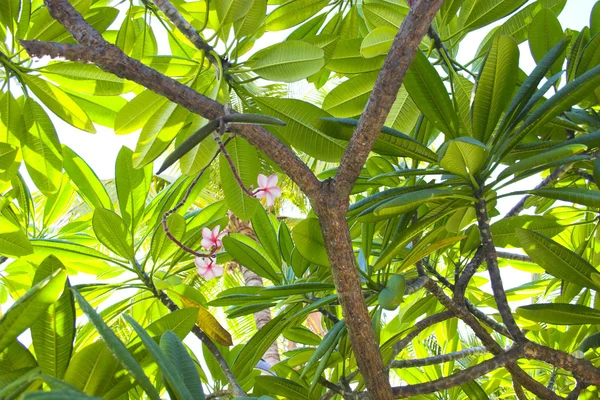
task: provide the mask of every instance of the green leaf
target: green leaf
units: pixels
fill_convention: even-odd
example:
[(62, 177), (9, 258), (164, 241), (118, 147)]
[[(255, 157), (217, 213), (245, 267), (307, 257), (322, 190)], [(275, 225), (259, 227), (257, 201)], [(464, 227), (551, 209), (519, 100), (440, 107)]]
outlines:
[(337, 45), (330, 61), (327, 63), (326, 68), (332, 71), (344, 74), (355, 74), (379, 70), (384, 63), (385, 57), (381, 56), (367, 59), (361, 55), (361, 49), (362, 39), (358, 38), (351, 38), (353, 39), (340, 40)]
[(119, 111), (127, 104), (127, 100), (119, 96), (97, 96), (81, 94), (76, 94), (70, 91), (69, 94), (74, 101), (84, 110), (94, 123), (107, 127), (112, 129)]
[(317, 106), (301, 100), (259, 97), (255, 99), (258, 104), (263, 111), (279, 118), (286, 122), (287, 126), (281, 128), (277, 128), (277, 132), (286, 140), (290, 142), (293, 146), (311, 156), (324, 161), (338, 162), (345, 149), (345, 145), (339, 141), (327, 136), (321, 128), (319, 119), (329, 117), (330, 115)]
[[(387, 126), (383, 126), (380, 132), (384, 135), (380, 135), (373, 147), (373, 151), (385, 155), (389, 155), (401, 157), (409, 157), (430, 162), (437, 162), (437, 157), (435, 153), (418, 141), (407, 135)], [(325, 121), (330, 121), (354, 127), (358, 125), (359, 120), (346, 118), (320, 118)], [(337, 138), (345, 140), (350, 140), (351, 136), (351, 132), (340, 131), (341, 136), (336, 136)], [(327, 133), (333, 135), (331, 127)]]
[(294, 243), (293, 243), (289, 229), (285, 223), (281, 221), (279, 228), (278, 235), (279, 247), (281, 254), (287, 265), (292, 265), (291, 258), (292, 252), (294, 248)]
[(329, 0), (298, 0), (291, 2), (287, 2), (277, 8), (268, 15), (266, 21), (266, 28), (270, 31), (278, 31), (288, 29), (301, 23), (314, 16), (329, 3)]
[(251, 8), (253, 3), (249, 1), (245, 0), (223, 0), (218, 2), (216, 7), (219, 20), (222, 26), (236, 21), (242, 18), (249, 12)]
[(176, 394), (178, 399), (187, 400), (193, 400), (194, 398), (186, 386), (180, 370), (173, 365), (170, 358), (162, 351), (160, 347), (140, 325), (132, 318), (128, 315), (123, 315), (124, 319), (131, 325), (152, 357), (158, 365), (160, 371), (167, 381), (171, 389)]
[(292, 231), (292, 237), (297, 249), (303, 257), (311, 262), (322, 266), (329, 267), (329, 261), (319, 221), (314, 218), (308, 218), (299, 222)]
[(286, 319), (286, 313), (283, 312), (271, 320), (254, 335), (250, 339), (242, 348), (235, 359), (231, 368), (234, 375), (242, 377), (246, 376), (251, 372), (262, 356), (274, 341), (279, 337), (281, 333), (294, 319)]
[(9, 257), (15, 258), (28, 255), (34, 252), (26, 234), (19, 225), (17, 225), (10, 219), (1, 214), (0, 215), (0, 254)]
[(140, 365), (115, 334), (106, 324), (91, 306), (78, 291), (74, 290), (73, 292), (76, 300), (82, 310), (96, 328), (102, 339), (113, 355), (140, 385), (149, 397), (154, 400), (160, 400), (160, 396), (144, 372)]
[(241, 234), (231, 234), (223, 237), (223, 245), (226, 251), (241, 265), (251, 270), (260, 276), (268, 279), (274, 282), (279, 282), (281, 279), (276, 272), (274, 263), (270, 258), (262, 247), (251, 239)]
[(103, 184), (98, 177), (85, 161), (67, 146), (63, 145), (64, 168), (74, 184), (79, 195), (93, 208), (103, 208), (112, 209), (112, 202)]
[(133, 152), (127, 147), (123, 145), (117, 156), (115, 170), (115, 183), (120, 213), (125, 223), (129, 228), (131, 232), (134, 232), (143, 215), (147, 195), (150, 188), (152, 176), (152, 167), (149, 165), (142, 169), (134, 169), (132, 160)]
[(328, 352), (330, 348), (335, 346), (346, 325), (344, 320), (340, 320), (331, 328), (323, 338), (321, 342), (309, 360), (305, 365), (299, 377), (303, 377), (310, 368), (322, 357)]
[[(65, 28), (49, 14), (48, 8), (39, 8), (32, 13), (31, 26), (27, 31), (26, 38), (29, 40), (52, 41), (65, 32)], [(89, 8), (91, 6), (92, 0), (73, 0), (70, 4), (74, 7), (76, 11), (83, 15)], [(19, 23), (19, 28), (24, 30), (28, 27), (24, 24)]]
[(57, 301), (62, 293), (66, 282), (67, 274), (63, 269), (50, 275), (36, 284), (15, 302), (6, 312), (0, 320), (0, 352), (7, 348), (20, 334), (33, 325), (49, 306)]
[(279, 247), (279, 243), (277, 239), (277, 234), (273, 225), (265, 209), (259, 206), (251, 219), (252, 223), (252, 227), (258, 239), (274, 263), (279, 267), (281, 266), (281, 256)]
[(126, 81), (112, 74), (102, 70), (94, 64), (86, 64), (71, 62), (60, 62), (45, 66), (41, 72), (62, 87), (78, 92), (99, 96), (115, 96), (129, 91), (133, 88), (134, 83), (130, 81)]
[(501, 116), (510, 102), (516, 84), (519, 68), (519, 50), (515, 41), (511, 37), (503, 36), (494, 40), (485, 62), (477, 84), (473, 106), (472, 124), (473, 130), (473, 137), (486, 144), (490, 139)]
[(560, 89), (557, 93), (534, 110), (531, 114), (523, 123), (516, 133), (511, 138), (509, 144), (504, 147), (500, 159), (513, 149), (528, 133), (541, 126), (549, 122), (561, 113), (584, 99), (600, 85), (600, 65), (586, 72)]
[(297, 283), (266, 287), (258, 292), (259, 295), (266, 297), (288, 297), (294, 295), (322, 291), (330, 291), (335, 289), (335, 286), (331, 284), (318, 282), (303, 282), (301, 283)]
[[(247, 221), (253, 216), (260, 204), (256, 198), (248, 196), (240, 186), (226, 158), (221, 154), (219, 157), (219, 163), (222, 187), (227, 203), (234, 214), (241, 219)], [(260, 165), (256, 149), (245, 140), (236, 136), (226, 147), (229, 156), (241, 180), (247, 188), (252, 185), (256, 185)]]
[(595, 36), (598, 33), (600, 33), (600, 2), (596, 2), (596, 3), (592, 9), (592, 11), (590, 15), (590, 32), (591, 36)]
[[(163, 260), (168, 260), (173, 253), (178, 248), (174, 242), (167, 236), (161, 223), (156, 230), (151, 242), (150, 252), (153, 260), (157, 264)], [(186, 233), (186, 220), (180, 215), (175, 213), (170, 215), (167, 219), (167, 226), (171, 235), (181, 242)]]
[(386, 26), (391, 28), (395, 28), (397, 32), (403, 20), (408, 13), (409, 9), (408, 7), (396, 1), (394, 5), (391, 2), (379, 3), (370, 2), (363, 5), (364, 18), (368, 23), (376, 28)]
[[(558, 43), (565, 37), (561, 25), (556, 16), (550, 9), (544, 8), (535, 15), (531, 24), (529, 32), (529, 42), (531, 53), (535, 61), (538, 62)], [(546, 75), (549, 77), (561, 71), (565, 56), (563, 55), (554, 62)]]
[(429, 61), (422, 51), (418, 51), (403, 81), (408, 92), (415, 103), (431, 123), (450, 138), (458, 137), (457, 132), (458, 123), (456, 114), (446, 88), (434, 66)]
[(543, 322), (558, 325), (572, 325), (595, 324), (600, 323), (600, 311), (595, 309), (580, 305), (560, 303), (549, 303), (545, 304), (534, 304), (517, 308), (516, 311), (517, 315), (529, 320), (537, 322)]
[(134, 168), (142, 168), (150, 163), (163, 153), (184, 125), (189, 111), (183, 107), (174, 103), (169, 102), (157, 110), (144, 125), (134, 151), (133, 158), (133, 164)]
[(287, 339), (293, 342), (314, 346), (318, 346), (321, 342), (321, 338), (310, 330), (302, 326), (293, 326), (283, 331), (282, 335)]
[(561, 245), (541, 234), (530, 230), (522, 229), (517, 229), (517, 235), (524, 251), (541, 267), (550, 274), (556, 277), (578, 285), (591, 288), (600, 291), (600, 287), (591, 279), (592, 274), (597, 273), (597, 270), (580, 256)]
[(491, 226), (491, 231), (496, 247), (521, 247), (517, 231), (522, 228), (539, 233), (549, 238), (556, 236), (568, 227), (560, 224), (558, 220), (541, 216), (535, 216), (523, 215), (504, 218), (495, 222)]
[[(43, 373), (62, 380), (72, 355), (75, 332), (75, 309), (73, 296), (69, 289), (68, 281), (65, 282), (65, 289), (60, 297), (54, 304), (50, 304), (46, 310), (41, 314), (31, 327), (32, 340), (35, 350), (37, 361)], [(33, 279), (33, 284), (37, 284), (58, 271), (64, 271), (64, 266), (55, 256), (48, 256), (39, 266)]]
[(485, 164), (488, 158), (489, 150), (483, 143), (475, 139), (467, 137), (463, 137), (444, 143), (438, 152), (438, 160), (440, 167), (452, 173), (463, 176), (476, 175)]
[(458, 112), (459, 122), (461, 129), (465, 132), (467, 136), (473, 136), (471, 118), (471, 95), (473, 90), (474, 84), (466, 78), (453, 72), (453, 78), (452, 82), (454, 91), (454, 97), (455, 107)]
[(194, 361), (181, 341), (176, 335), (169, 331), (167, 331), (162, 335), (160, 342), (160, 347), (169, 359), (171, 363), (182, 377), (186, 387), (192, 396), (193, 399), (204, 400), (205, 397), (198, 372)]
[(528, 0), (466, 0), (462, 5), (459, 17), (458, 24), (461, 30), (470, 31), (483, 27), (508, 15), (523, 5)]
[(600, 191), (580, 188), (575, 188), (565, 187), (563, 188), (537, 189), (528, 191), (529, 194), (552, 199), (584, 205), (590, 207), (600, 208)]
[(593, 348), (594, 349), (600, 347), (600, 332), (597, 332), (585, 338), (581, 343), (577, 349), (585, 353), (588, 350)]
[(593, 174), (595, 182), (600, 183), (600, 158), (596, 158), (595, 162), (594, 160)]
[(65, 92), (58, 87), (50, 83), (35, 76), (23, 74), (21, 77), (28, 87), (44, 105), (48, 107), (51, 111), (70, 125), (88, 132), (95, 133), (95, 129), (91, 121), (87, 115), (75, 101), (68, 96)]
[(23, 108), (23, 114), (25, 123), (25, 127), (20, 138), (21, 144), (21, 149), (27, 170), (33, 182), (39, 190), (47, 196), (56, 193), (59, 189), (62, 177), (63, 157), (61, 153), (61, 148), (59, 140), (51, 120), (41, 106), (31, 98), (26, 98)]
[(322, 49), (305, 41), (293, 40), (275, 44), (259, 51), (252, 56), (247, 62), (251, 69), (259, 76), (265, 79), (274, 81), (291, 82), (299, 81), (316, 73), (324, 66), (324, 53)]
[(130, 133), (143, 127), (146, 123), (168, 100), (167, 98), (159, 95), (150, 90), (146, 89), (131, 100), (120, 110), (115, 120), (114, 127), (115, 134), (120, 135)]
[(157, 172), (157, 175), (161, 173), (177, 161), (181, 159), (189, 153), (194, 148), (198, 145), (205, 142), (204, 141), (207, 137), (218, 128), (220, 121), (217, 119), (210, 121), (198, 129), (188, 137), (180, 144), (176, 148), (165, 160)]
[(92, 223), (95, 234), (99, 241), (109, 249), (115, 253), (128, 260), (134, 260), (134, 252), (131, 234), (122, 218), (112, 211), (104, 208), (97, 208), (94, 210)]
[[(291, 380), (275, 376), (259, 376), (255, 378), (257, 387), (268, 393), (276, 394), (281, 397), (290, 400), (306, 400), (311, 398), (308, 392), (308, 390), (299, 384)], [(256, 400), (269, 400), (272, 398), (268, 396), (262, 396)]]
[(503, 179), (508, 176), (512, 175), (516, 175), (521, 172), (530, 170), (539, 166), (571, 156), (586, 151), (588, 147), (582, 144), (567, 144), (567, 145), (556, 147), (530, 157), (528, 157), (516, 163), (511, 165), (505, 169), (499, 174), (498, 179)]
[(241, 38), (254, 35), (261, 27), (266, 18), (267, 6), (267, 0), (253, 0), (249, 10), (245, 15), (245, 16), (236, 21), (234, 26), (236, 35), (237, 38)]
[(341, 83), (330, 91), (324, 98), (322, 108), (336, 117), (344, 118), (357, 116), (362, 113), (378, 76), (378, 72), (374, 72), (357, 75)]
[(381, 26), (369, 32), (369, 34), (362, 40), (360, 52), (362, 56), (366, 58), (371, 58), (382, 55), (387, 55), (391, 47), (393, 40), (399, 30), (395, 27)]
[(457, 195), (451, 191), (433, 188), (435, 189), (425, 189), (400, 195), (389, 200), (378, 206), (374, 211), (374, 216), (388, 218), (395, 215), (404, 214), (417, 208), (422, 204), (428, 203), (435, 200), (451, 198)]
[(55, 390), (48, 392), (42, 391), (38, 391), (30, 392), (26, 393), (23, 398), (25, 400), (101, 400), (101, 398), (97, 397), (88, 396), (84, 394), (71, 391), (61, 390)]

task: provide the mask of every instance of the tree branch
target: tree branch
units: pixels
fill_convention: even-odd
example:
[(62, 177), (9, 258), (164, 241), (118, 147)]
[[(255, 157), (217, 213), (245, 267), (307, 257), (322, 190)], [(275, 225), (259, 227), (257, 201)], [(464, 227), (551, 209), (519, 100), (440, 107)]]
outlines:
[[(75, 61), (82, 61), (95, 63), (102, 69), (119, 77), (131, 80), (208, 119), (213, 120), (225, 115), (223, 105), (164, 75), (127, 56), (117, 47), (105, 41), (99, 33), (86, 22), (67, 0), (44, 0), (51, 16), (64, 26), (78, 42), (85, 47), (61, 44), (22, 40), (21, 43), (31, 56), (41, 56), (62, 57)], [(299, 187), (310, 198), (316, 198), (321, 189), (321, 183), (312, 172), (293, 151), (281, 142), (265, 129), (258, 125), (233, 125), (231, 129), (263, 152), (277, 164)]]
[(357, 127), (345, 151), (334, 179), (335, 195), (336, 199), (342, 201), (348, 197), (391, 109), (403, 80), (414, 58), (422, 39), (426, 35), (432, 20), (442, 4), (443, 0), (422, 0), (416, 3), (402, 23), (399, 31), (395, 38), (360, 119)]
[(488, 351), (484, 346), (469, 348), (459, 351), (447, 354), (443, 354), (435, 356), (418, 359), (406, 360), (394, 360), (391, 364), (391, 368), (401, 368), (420, 367), (444, 363), (468, 357), (469, 356), (487, 353)]

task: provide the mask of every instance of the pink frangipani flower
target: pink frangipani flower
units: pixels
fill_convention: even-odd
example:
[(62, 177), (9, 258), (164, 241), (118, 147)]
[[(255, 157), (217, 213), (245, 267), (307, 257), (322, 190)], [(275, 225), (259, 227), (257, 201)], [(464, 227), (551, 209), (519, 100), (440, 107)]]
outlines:
[(281, 189), (277, 186), (278, 180), (277, 174), (273, 174), (268, 177), (262, 174), (258, 174), (258, 188), (255, 192), (255, 196), (258, 198), (266, 197), (267, 206), (272, 206), (276, 198), (281, 196)]
[(214, 259), (210, 257), (196, 257), (194, 261), (197, 268), (197, 273), (204, 278), (208, 280), (222, 275), (223, 273), (223, 267), (215, 263)]
[(220, 248), (222, 245), (222, 237), (227, 233), (226, 229), (220, 232), (220, 225), (217, 225), (212, 231), (206, 227), (202, 229), (202, 237), (201, 246), (207, 250), (214, 250)]

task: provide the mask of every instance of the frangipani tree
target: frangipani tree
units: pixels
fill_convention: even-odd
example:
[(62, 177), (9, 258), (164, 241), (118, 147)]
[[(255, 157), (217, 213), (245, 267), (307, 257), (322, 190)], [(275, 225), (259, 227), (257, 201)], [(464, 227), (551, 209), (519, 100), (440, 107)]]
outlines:
[[(600, 205), (598, 147), (600, 6), (595, 6), (588, 26), (580, 32), (564, 31), (557, 19), (567, 0), (362, 1), (292, 0), (145, 1), (116, 7), (111, 1), (2, 0), (0, 57), (5, 83), (1, 100), (0, 155), (2, 290), (16, 301), (0, 319), (0, 398), (161, 398), (274, 397), (295, 399), (343, 397), (501, 398), (594, 398), (600, 378), (598, 366), (598, 209)], [(82, 158), (61, 143), (49, 113), (88, 133), (101, 124), (122, 135), (142, 129), (135, 150), (122, 149), (116, 161), (114, 182), (101, 181)], [(312, 207), (305, 219), (288, 222), (267, 211), (280, 192), (278, 182), (291, 179)], [(509, 16), (482, 41), (474, 60), (465, 66), (455, 59), (466, 34)], [(254, 366), (280, 336), (303, 346), (287, 350), (264, 376)], [(285, 83), (305, 80), (325, 94), (321, 105), (286, 97)], [(538, 274), (533, 282), (506, 291), (500, 267), (521, 269)], [(265, 309), (274, 316), (254, 334), (227, 329)], [(232, 260), (262, 279), (265, 286), (245, 286), (237, 271), (226, 270)], [(536, 65), (529, 75), (519, 69), (519, 43), (527, 41)], [(223, 234), (231, 213), (253, 228)], [(264, 46), (266, 33), (294, 28), (286, 39)], [(545, 177), (534, 189), (515, 189), (515, 184), (540, 173)], [(219, 181), (211, 205), (202, 200), (212, 175)], [(72, 284), (70, 274), (93, 273), (100, 281)], [(513, 195), (523, 196), (505, 216), (497, 210)], [(32, 194), (18, 169), (22, 163), (40, 194)], [(190, 332), (203, 343), (190, 351), (182, 341)], [(29, 350), (19, 335), (30, 330), (33, 348)], [(32, 60), (46, 56), (56, 59), (39, 66)], [(153, 161), (167, 155), (156, 176)], [(315, 174), (317, 162), (334, 167)], [(169, 49), (162, 49), (158, 36), (166, 35)], [(115, 303), (108, 297), (127, 289)], [(492, 294), (480, 289), (488, 281)], [(533, 214), (518, 215), (534, 206)]]

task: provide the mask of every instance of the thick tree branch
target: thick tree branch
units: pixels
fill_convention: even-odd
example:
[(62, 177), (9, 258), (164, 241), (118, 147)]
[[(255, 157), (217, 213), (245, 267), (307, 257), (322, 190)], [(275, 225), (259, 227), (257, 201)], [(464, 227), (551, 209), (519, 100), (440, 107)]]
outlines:
[[(208, 119), (213, 120), (224, 115), (223, 105), (164, 75), (127, 56), (117, 47), (105, 41), (99, 33), (86, 22), (67, 0), (46, 0), (45, 3), (52, 17), (62, 24), (83, 47), (53, 43), (45, 43), (34, 41), (20, 41), (23, 46), (31, 56), (41, 56), (62, 57), (75, 61), (84, 61), (94, 63), (102, 69), (119, 77), (131, 80)], [(320, 193), (321, 183), (295, 153), (262, 127), (254, 125), (232, 125), (231, 130), (241, 136), (263, 152), (277, 164), (299, 187), (310, 198), (315, 198)]]
[(388, 115), (395, 100), (403, 79), (414, 58), (419, 45), (426, 34), (435, 15), (442, 4), (443, 0), (422, 0), (417, 2), (404, 20), (388, 54), (371, 94), (353, 135), (342, 158), (338, 171), (334, 179), (335, 183), (335, 196), (340, 200), (347, 199), (375, 141)]
[(487, 348), (482, 346), (478, 347), (469, 348), (453, 353), (443, 354), (435, 356), (418, 359), (400, 360), (394, 360), (391, 364), (391, 368), (401, 368), (420, 367), (444, 363), (468, 357), (469, 356), (483, 354), (488, 352)]

